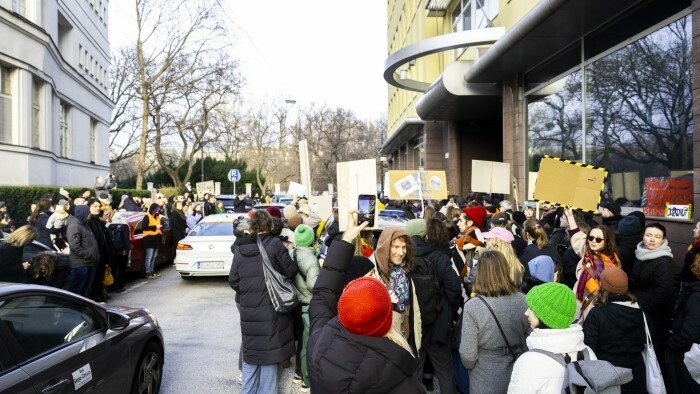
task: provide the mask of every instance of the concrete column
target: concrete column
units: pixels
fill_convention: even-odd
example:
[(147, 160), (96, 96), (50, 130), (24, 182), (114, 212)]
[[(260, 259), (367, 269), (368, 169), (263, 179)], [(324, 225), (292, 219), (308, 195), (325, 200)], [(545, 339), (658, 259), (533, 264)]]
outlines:
[[(517, 75), (508, 80), (504, 81), (502, 89), (503, 105), (503, 162), (511, 163), (511, 175), (515, 177), (518, 191), (517, 199), (520, 205), (526, 198), (526, 190), (528, 179), (526, 164), (528, 159), (526, 155), (526, 135), (527, 131), (524, 122), (524, 100), (522, 80), (522, 76)], [(515, 196), (510, 195), (506, 197), (515, 203)]]

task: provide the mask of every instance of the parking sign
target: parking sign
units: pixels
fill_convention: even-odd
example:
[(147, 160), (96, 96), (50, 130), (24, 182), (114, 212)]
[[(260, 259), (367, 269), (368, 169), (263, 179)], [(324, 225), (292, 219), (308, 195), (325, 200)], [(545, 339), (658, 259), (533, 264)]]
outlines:
[(232, 182), (236, 182), (240, 181), (241, 177), (240, 171), (237, 169), (231, 169), (228, 173), (228, 179)]

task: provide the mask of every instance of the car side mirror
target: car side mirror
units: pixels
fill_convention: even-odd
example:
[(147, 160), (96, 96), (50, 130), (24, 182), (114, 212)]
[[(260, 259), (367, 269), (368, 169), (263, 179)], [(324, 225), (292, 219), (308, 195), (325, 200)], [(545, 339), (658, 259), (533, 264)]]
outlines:
[(130, 317), (124, 314), (109, 310), (107, 312), (107, 325), (108, 329), (113, 330), (120, 330), (124, 329), (129, 326), (130, 322)]

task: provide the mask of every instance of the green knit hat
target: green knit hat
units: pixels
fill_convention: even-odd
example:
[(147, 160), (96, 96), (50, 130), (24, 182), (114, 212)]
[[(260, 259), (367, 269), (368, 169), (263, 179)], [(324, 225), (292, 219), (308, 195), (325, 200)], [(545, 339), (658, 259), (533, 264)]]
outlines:
[(569, 328), (574, 318), (576, 307), (575, 297), (573, 291), (563, 284), (552, 282), (538, 285), (531, 289), (526, 296), (526, 302), (530, 309), (537, 317), (541, 321), (550, 328), (557, 329), (562, 329)]
[(314, 232), (312, 228), (307, 225), (302, 224), (297, 226), (294, 232), (295, 236), (295, 245), (304, 247), (309, 246), (313, 243), (314, 239)]

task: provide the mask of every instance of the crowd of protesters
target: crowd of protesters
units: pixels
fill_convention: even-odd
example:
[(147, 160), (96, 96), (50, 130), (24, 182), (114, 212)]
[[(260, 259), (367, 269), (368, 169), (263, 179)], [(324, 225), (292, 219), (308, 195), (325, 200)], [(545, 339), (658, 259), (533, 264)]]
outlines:
[[(409, 220), (404, 226), (370, 230), (351, 213), (347, 230), (341, 233), (337, 216), (322, 219), (303, 196), (281, 210), (274, 206), (248, 212), (248, 217), (234, 222), (237, 239), (231, 247), (234, 256), (229, 279), (240, 312), (242, 341), (239, 363), (243, 393), (278, 393), (278, 367), (296, 366), (294, 381), (302, 391), (329, 392), (406, 393), (432, 391), (434, 377), (442, 393), (560, 392), (569, 379), (568, 361), (575, 360), (607, 361), (596, 376), (596, 383), (627, 394), (649, 390), (649, 342), (656, 356), (668, 393), (700, 392), (700, 350), (700, 223), (694, 227), (694, 243), (689, 246), (682, 269), (676, 270), (665, 227), (636, 211), (623, 216), (621, 207), (613, 201), (604, 201), (596, 215), (556, 206), (516, 206), (488, 195), (473, 194), (465, 198), (458, 196), (439, 202), (382, 201), (380, 208), (401, 210)], [(150, 198), (112, 195), (113, 177), (96, 177), (95, 186), (74, 197), (62, 189), (33, 203), (27, 225), (16, 228), (5, 204), (0, 201), (0, 228), (5, 236), (0, 247), (0, 281), (34, 283), (60, 287), (103, 303), (109, 297), (108, 290), (123, 291), (130, 245), (125, 212), (144, 212), (143, 242), (146, 278), (158, 279), (155, 263), (162, 240), (162, 217), (168, 217), (175, 245), (205, 216), (225, 211), (210, 193), (198, 197), (188, 188), (169, 198), (154, 189)], [(292, 312), (277, 312), (271, 299), (264, 259), (282, 276), (292, 280), (300, 304)], [(33, 241), (58, 251), (23, 262), (23, 248)], [(242, 194), (234, 203), (235, 212), (247, 211)], [(102, 280), (107, 269), (115, 276), (113, 285)]]
[[(303, 199), (280, 210), (274, 207), (256, 211), (235, 225), (240, 236), (232, 246), (234, 257), (229, 279), (240, 309), (242, 339), (240, 363), (243, 393), (278, 392), (278, 366), (289, 367), (296, 358), (295, 381), (303, 392), (417, 393), (434, 390), (434, 377), (442, 393), (559, 393), (570, 380), (566, 362), (597, 362), (592, 385), (622, 393), (657, 392), (648, 386), (647, 363), (656, 363), (664, 375), (658, 378), (670, 393), (700, 392), (700, 372), (690, 367), (689, 361), (700, 362), (700, 256), (700, 223), (695, 228), (695, 243), (689, 247), (683, 270), (678, 276), (663, 224), (649, 223), (640, 211), (623, 216), (621, 207), (613, 201), (603, 202), (595, 216), (565, 207), (527, 205), (518, 209), (507, 201), (497, 201), (490, 196), (474, 195), (468, 198), (454, 197), (436, 204), (385, 200), (382, 208), (403, 210), (410, 219), (405, 226), (369, 230), (352, 215), (346, 232), (339, 231), (337, 214), (325, 222), (302, 214)], [(288, 313), (277, 312), (271, 301), (263, 265), (262, 249), (280, 275), (293, 281), (300, 302), (298, 308)], [(649, 336), (656, 358), (645, 356)]]

